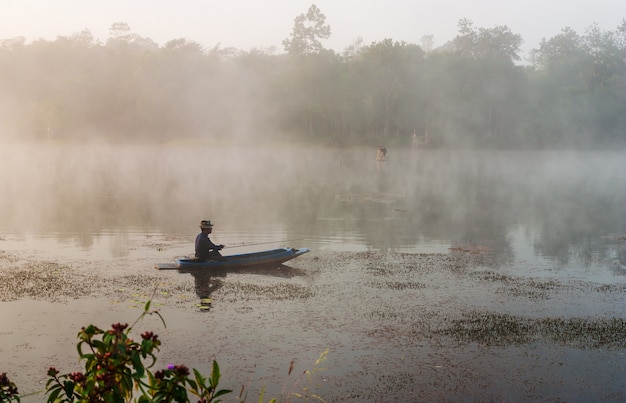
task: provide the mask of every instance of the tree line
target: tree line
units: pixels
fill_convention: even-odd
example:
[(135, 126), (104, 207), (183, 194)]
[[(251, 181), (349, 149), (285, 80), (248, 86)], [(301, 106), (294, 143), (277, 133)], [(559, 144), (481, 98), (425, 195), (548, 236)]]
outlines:
[(459, 20), (457, 36), (444, 45), (433, 49), (431, 37), (423, 37), (421, 45), (386, 39), (366, 45), (358, 39), (341, 53), (324, 48), (320, 42), (332, 34), (320, 10), (313, 4), (307, 13), (295, 17), (292, 34), (283, 41), (284, 51), (257, 49), (245, 51), (217, 46), (208, 50), (190, 39), (173, 39), (160, 46), (148, 38), (134, 33), (126, 23), (113, 23), (105, 43), (95, 40), (89, 29), (54, 41), (38, 40), (28, 44), (23, 37), (0, 40), (0, 102), (0, 139), (151, 142), (192, 141), (220, 142), (289, 140), (308, 143), (337, 145), (370, 144), (409, 145), (412, 138), (427, 139), (430, 147), (532, 148), (616, 147), (626, 145), (626, 19), (615, 30), (605, 31), (593, 24), (582, 35), (567, 27), (533, 49), (530, 63), (520, 64), (521, 37), (506, 26), (479, 28), (467, 19)]

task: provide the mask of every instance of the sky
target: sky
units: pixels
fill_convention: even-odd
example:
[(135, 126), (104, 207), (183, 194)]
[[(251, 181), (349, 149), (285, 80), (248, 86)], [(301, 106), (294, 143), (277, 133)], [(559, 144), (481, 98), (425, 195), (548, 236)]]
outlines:
[(434, 45), (439, 46), (455, 37), (459, 19), (466, 18), (473, 22), (475, 28), (492, 28), (498, 25), (506, 25), (515, 33), (522, 36), (524, 53), (538, 47), (542, 38), (550, 39), (567, 26), (581, 34), (595, 22), (604, 31), (616, 29), (626, 17), (626, 0), (422, 0), (128, 0), (0, 0), (0, 40), (23, 36), (29, 43), (37, 39), (54, 40), (58, 36), (70, 36), (88, 28), (97, 39), (105, 43), (111, 25), (116, 22), (126, 22), (130, 27), (132, 32), (151, 39), (161, 45), (172, 39), (185, 38), (199, 43), (208, 49), (217, 46), (221, 48), (233, 47), (242, 50), (275, 48), (278, 53), (283, 53), (282, 41), (290, 36), (295, 17), (307, 11), (311, 4), (315, 4), (326, 17), (326, 22), (331, 26), (331, 38), (322, 42), (325, 47), (340, 52), (362, 37), (364, 46), (386, 39), (419, 44), (424, 36), (433, 35)]

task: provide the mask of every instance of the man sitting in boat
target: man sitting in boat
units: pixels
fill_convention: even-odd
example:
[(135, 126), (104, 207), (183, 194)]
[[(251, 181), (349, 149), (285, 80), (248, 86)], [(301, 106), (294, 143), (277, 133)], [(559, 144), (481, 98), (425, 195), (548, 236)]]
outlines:
[(209, 260), (222, 260), (224, 259), (219, 251), (224, 248), (224, 245), (215, 245), (208, 236), (212, 231), (213, 225), (210, 220), (202, 220), (200, 225), (201, 231), (197, 236), (195, 242), (195, 257), (197, 261), (202, 262)]

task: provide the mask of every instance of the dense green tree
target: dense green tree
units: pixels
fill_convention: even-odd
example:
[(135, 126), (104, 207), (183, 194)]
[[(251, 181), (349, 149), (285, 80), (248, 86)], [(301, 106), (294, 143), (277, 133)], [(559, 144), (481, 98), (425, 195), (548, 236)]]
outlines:
[(604, 32), (594, 25), (583, 36), (566, 27), (557, 36), (542, 40), (539, 48), (535, 52), (535, 66), (538, 72), (537, 79), (540, 84), (537, 89), (536, 102), (544, 112), (537, 129), (550, 134), (555, 142), (565, 147), (605, 144), (620, 138), (626, 139), (623, 134), (626, 130), (626, 96), (626, 60), (624, 56), (624, 48), (620, 41), (619, 30), (612, 32)]
[(319, 39), (330, 38), (331, 31), (330, 26), (325, 23), (326, 17), (316, 5), (312, 4), (306, 14), (302, 14), (296, 17), (290, 38), (283, 41), (284, 48), (288, 54), (293, 57), (291, 67), (288, 72), (287, 80), (289, 93), (287, 109), (292, 112), (286, 121), (286, 127), (306, 134), (311, 137), (320, 135), (322, 130), (328, 131), (330, 121), (335, 120), (327, 108), (328, 102), (333, 98), (328, 96), (333, 92), (333, 86), (335, 71), (334, 64), (338, 59), (334, 52), (325, 50)]
[(520, 36), (512, 33), (507, 26), (499, 26), (489, 29), (475, 29), (472, 22), (463, 18), (459, 23), (459, 32), (450, 46), (440, 52), (448, 53), (444, 60), (440, 55), (437, 61), (443, 64), (438, 72), (444, 76), (437, 79), (442, 94), (439, 103), (441, 110), (436, 114), (441, 117), (439, 130), (445, 136), (447, 142), (456, 142), (467, 145), (471, 144), (486, 147), (502, 147), (515, 141), (516, 124), (520, 119), (518, 114), (523, 103), (522, 92), (524, 81), (519, 67), (514, 64), (514, 60), (519, 60)]
[(489, 29), (483, 28), (475, 29), (472, 22), (467, 19), (461, 19), (458, 25), (459, 31), (458, 35), (454, 38), (453, 42), (457, 51), (464, 55), (480, 59), (495, 59), (515, 61), (520, 60), (519, 53), (522, 40), (520, 35), (512, 33), (510, 29), (506, 26), (499, 26)]
[(297, 133), (301, 133), (305, 136), (314, 139), (331, 138), (329, 131), (336, 125), (336, 107), (339, 97), (337, 85), (340, 73), (340, 59), (333, 51), (324, 51), (316, 54), (302, 55), (295, 58), (290, 58), (283, 83), (284, 87), (281, 103), (283, 105), (281, 109), (287, 112), (281, 120), (285, 129)]
[(424, 53), (420, 47), (402, 42), (395, 42), (389, 38), (362, 49), (358, 57), (353, 61), (359, 85), (354, 88), (363, 125), (360, 129), (372, 137), (377, 137), (383, 140), (391, 137), (408, 136), (415, 128), (421, 124), (419, 103), (419, 99), (425, 95), (418, 93), (421, 81), (419, 75), (423, 66)]
[(70, 36), (27, 43), (22, 37), (0, 40), (0, 118), (3, 122), (0, 138), (67, 140), (166, 141), (203, 138), (207, 141), (241, 141), (252, 138), (262, 141), (287, 135), (308, 142), (349, 145), (382, 143), (392, 146), (410, 145), (411, 134), (427, 135), (435, 147), (550, 147), (613, 146), (626, 144), (626, 20), (614, 31), (603, 31), (593, 24), (583, 35), (568, 28), (540, 43), (531, 66), (518, 66), (521, 38), (504, 26), (476, 29), (469, 20), (460, 20), (458, 36), (444, 46), (433, 49), (426, 39), (426, 49), (414, 44), (386, 39), (366, 46), (358, 39), (340, 54), (323, 48), (320, 41), (331, 34), (322, 13), (313, 5), (308, 12), (297, 17), (291, 37), (284, 42), (286, 53), (254, 49), (248, 52), (216, 46), (209, 50), (188, 39), (173, 39), (160, 46), (150, 39), (132, 32), (127, 23), (113, 23), (106, 43), (97, 42), (87, 29)]
[(283, 41), (284, 48), (289, 54), (296, 55), (306, 55), (318, 53), (324, 49), (319, 39), (325, 39), (329, 38), (331, 34), (331, 30), (330, 26), (326, 24), (326, 17), (316, 5), (312, 4), (306, 14), (302, 14), (296, 17), (290, 38)]

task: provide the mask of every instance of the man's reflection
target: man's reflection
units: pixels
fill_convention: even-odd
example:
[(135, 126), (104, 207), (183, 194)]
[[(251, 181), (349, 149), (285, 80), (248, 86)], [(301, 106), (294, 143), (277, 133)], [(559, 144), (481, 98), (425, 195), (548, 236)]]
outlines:
[(223, 271), (212, 270), (210, 271), (202, 271), (198, 270), (190, 273), (194, 279), (194, 283), (196, 295), (201, 299), (206, 299), (210, 298), (212, 293), (223, 286), (223, 280), (226, 276), (227, 272)]
[(278, 266), (274, 265), (266, 266), (255, 266), (247, 268), (223, 269), (208, 269), (190, 270), (188, 271), (194, 279), (194, 285), (196, 294), (201, 301), (206, 301), (210, 300), (212, 294), (223, 286), (225, 279), (229, 273), (265, 275), (269, 276), (285, 278), (290, 278), (303, 275), (304, 273), (301, 269), (293, 268), (282, 264)]

